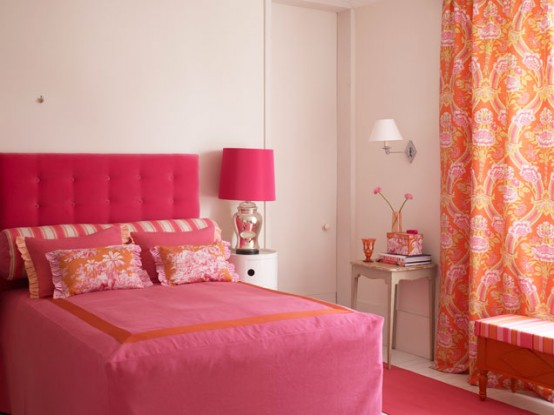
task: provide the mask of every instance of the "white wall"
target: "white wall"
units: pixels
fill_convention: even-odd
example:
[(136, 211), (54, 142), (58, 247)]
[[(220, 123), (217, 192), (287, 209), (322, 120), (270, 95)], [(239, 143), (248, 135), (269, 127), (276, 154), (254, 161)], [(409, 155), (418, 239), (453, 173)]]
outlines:
[[(202, 215), (214, 217), (224, 229), (224, 234), (230, 239), (232, 231), (230, 216), (235, 203), (217, 200), (221, 147), (263, 147), (264, 119), (264, 2), (260, 0), (155, 0), (50, 0), (3, 0), (0, 4), (0, 137), (2, 151), (40, 152), (200, 153)], [(40, 104), (35, 101), (42, 94), (46, 102)]]
[[(216, 199), (221, 147), (264, 147), (264, 131), (271, 121), (265, 118), (264, 84), (266, 75), (264, 43), (269, 27), (264, 27), (269, 0), (96, 0), (3, 0), (0, 5), (0, 151), (43, 152), (152, 152), (199, 153), (201, 165), (201, 196), (202, 214), (218, 220), (229, 240), (232, 232), (230, 217), (236, 204)], [(383, 202), (371, 194), (377, 184), (397, 205), (406, 191), (416, 196), (404, 210), (404, 225), (425, 233), (425, 249), (439, 259), (439, 176), (438, 115), (440, 0), (386, 0), (342, 14), (339, 20), (339, 66), (349, 73), (339, 73), (339, 86), (352, 88), (357, 100), (350, 101), (350, 90), (340, 99), (351, 102), (351, 109), (340, 108), (339, 166), (341, 186), (352, 186), (352, 193), (341, 188), (340, 196), (354, 193), (353, 204), (339, 212), (339, 225), (353, 228), (338, 230), (339, 235), (352, 234), (351, 260), (362, 257), (360, 237), (377, 237), (377, 251), (383, 250), (390, 214)], [(414, 342), (414, 338), (426, 339), (425, 298), (426, 284), (413, 283), (401, 290), (399, 327), (404, 334), (398, 338), (398, 348), (426, 354), (425, 342)], [(385, 156), (377, 144), (366, 143), (373, 121), (386, 116), (395, 117), (404, 136), (413, 140), (420, 152), (411, 166), (402, 155)], [(361, 282), (360, 305), (378, 312), (383, 305), (384, 289)], [(349, 299), (348, 260), (343, 258), (339, 264), (339, 298)], [(298, 267), (308, 268), (318, 258), (303, 255), (289, 259)], [(274, 221), (271, 237), (284, 240), (289, 236)], [(301, 288), (284, 271), (287, 289)], [(352, 69), (342, 60), (347, 54), (357, 63)], [(287, 158), (276, 161), (279, 169), (286, 167)], [(314, 146), (300, 150), (310, 157)], [(41, 105), (35, 100), (42, 94), (46, 101)], [(355, 140), (351, 140), (350, 126), (355, 127)], [(268, 144), (277, 143), (280, 137), (274, 135)], [(343, 55), (348, 44), (357, 46)]]
[[(373, 190), (378, 184), (394, 206), (399, 207), (406, 192), (414, 194), (414, 200), (408, 202), (403, 211), (404, 229), (415, 229), (424, 234), (424, 251), (432, 254), (437, 263), (439, 258), (439, 216), (440, 184), (438, 128), (440, 27), (442, 2), (438, 0), (387, 0), (355, 9), (356, 74), (356, 207), (355, 234), (353, 258), (363, 258), (360, 237), (373, 237), (377, 239), (376, 252), (386, 251), (386, 232), (391, 230), (391, 211), (380, 197), (373, 195)], [(428, 356), (428, 301), (427, 282), (423, 281), (401, 283), (399, 299), (397, 348), (423, 356)], [(373, 123), (377, 118), (395, 118), (404, 139), (413, 141), (419, 152), (411, 165), (403, 154), (385, 155), (379, 143), (367, 143)], [(359, 308), (384, 314), (386, 304), (384, 284), (361, 279), (360, 283)], [(407, 142), (392, 142), (393, 150), (404, 150)]]

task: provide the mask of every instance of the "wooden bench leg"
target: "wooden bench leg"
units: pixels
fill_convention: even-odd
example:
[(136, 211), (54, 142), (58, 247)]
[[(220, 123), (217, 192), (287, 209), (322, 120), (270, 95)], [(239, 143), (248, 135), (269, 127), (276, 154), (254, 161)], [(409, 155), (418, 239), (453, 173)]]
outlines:
[(487, 376), (488, 370), (480, 370), (479, 373), (479, 397), (482, 401), (486, 400), (486, 396), (487, 380), (488, 382)]

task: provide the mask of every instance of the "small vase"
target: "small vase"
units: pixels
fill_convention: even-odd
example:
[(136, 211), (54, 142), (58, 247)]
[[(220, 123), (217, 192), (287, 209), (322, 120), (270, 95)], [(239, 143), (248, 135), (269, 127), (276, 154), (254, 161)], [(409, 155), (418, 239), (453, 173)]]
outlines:
[(392, 214), (392, 227), (391, 232), (402, 232), (402, 215), (400, 211), (393, 211)]
[(371, 258), (374, 248), (374, 246), (376, 239), (373, 239), (365, 238), (363, 239), (362, 240), (363, 246), (363, 250), (366, 258), (365, 258), (364, 262), (372, 262)]

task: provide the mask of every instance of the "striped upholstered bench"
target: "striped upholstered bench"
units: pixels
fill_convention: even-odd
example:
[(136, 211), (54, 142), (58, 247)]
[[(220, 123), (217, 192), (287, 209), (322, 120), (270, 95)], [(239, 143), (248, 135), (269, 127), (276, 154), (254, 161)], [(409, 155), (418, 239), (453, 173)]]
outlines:
[(478, 346), (477, 365), (479, 372), (479, 395), (482, 400), (486, 400), (487, 374), (489, 370), (509, 376), (511, 380), (512, 391), (515, 391), (515, 379), (532, 382), (550, 388), (554, 388), (554, 322), (524, 316), (507, 314), (478, 320), (475, 324), (475, 332), (478, 337)]

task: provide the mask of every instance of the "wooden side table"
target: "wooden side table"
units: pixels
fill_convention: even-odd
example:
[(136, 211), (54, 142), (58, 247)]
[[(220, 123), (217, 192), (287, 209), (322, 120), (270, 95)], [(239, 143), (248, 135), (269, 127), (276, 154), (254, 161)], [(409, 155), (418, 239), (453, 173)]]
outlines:
[(430, 352), (431, 360), (434, 360), (434, 306), (435, 278), (436, 264), (431, 264), (416, 266), (404, 267), (375, 262), (353, 261), (351, 263), (352, 267), (351, 306), (355, 309), (357, 305), (358, 281), (361, 276), (371, 279), (383, 279), (387, 287), (387, 319), (388, 323), (387, 328), (387, 366), (390, 370), (391, 349), (395, 347), (396, 336), (395, 335), (396, 311), (397, 289), (398, 283), (403, 280), (417, 280), (423, 278), (429, 279), (429, 319), (430, 341)]

